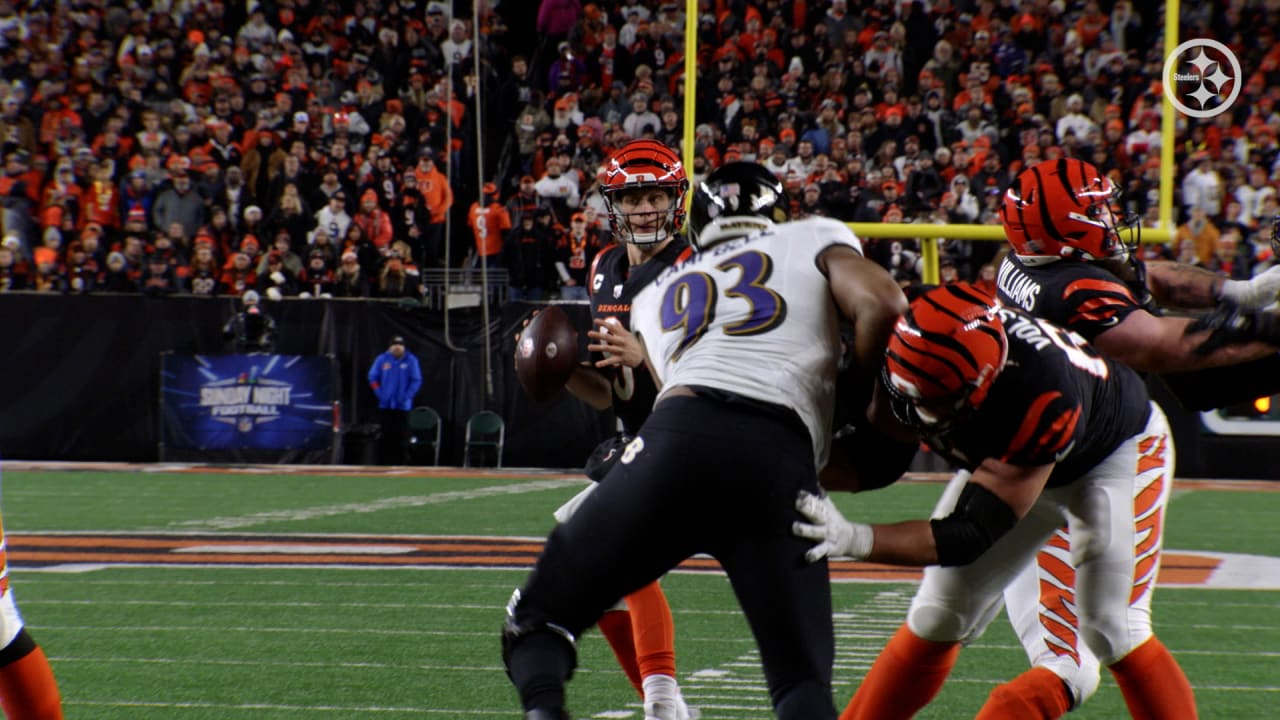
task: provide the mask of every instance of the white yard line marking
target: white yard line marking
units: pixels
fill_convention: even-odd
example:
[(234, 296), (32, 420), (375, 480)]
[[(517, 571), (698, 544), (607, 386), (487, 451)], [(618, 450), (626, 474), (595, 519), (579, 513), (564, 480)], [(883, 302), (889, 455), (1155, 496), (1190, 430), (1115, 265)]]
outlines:
[(580, 479), (550, 479), (521, 483), (482, 487), (469, 490), (445, 492), (419, 496), (401, 496), (360, 503), (351, 503), (263, 512), (246, 515), (174, 522), (165, 527), (172, 528), (219, 530), (236, 529), (277, 522), (294, 522), (352, 514), (360, 514), (420, 507), (497, 496), (522, 494), (582, 485), (587, 481)]
[[(836, 659), (834, 667), (834, 682), (840, 693), (868, 671), (884, 641), (905, 618), (911, 595), (908, 590), (885, 590), (849, 609), (839, 609), (833, 614), (836, 643)], [(694, 670), (680, 678), (681, 692), (690, 707), (701, 710), (705, 719), (711, 712), (729, 713), (728, 717), (755, 717), (770, 709), (768, 689), (763, 677), (759, 653), (752, 641), (746, 651), (719, 666)], [(618, 709), (592, 716), (600, 718), (631, 717), (629, 710)]]
[(322, 545), (278, 544), (246, 545), (206, 545), (176, 548), (170, 552), (179, 553), (265, 554), (367, 555), (395, 555), (414, 553), (418, 548), (411, 546), (354, 545)]

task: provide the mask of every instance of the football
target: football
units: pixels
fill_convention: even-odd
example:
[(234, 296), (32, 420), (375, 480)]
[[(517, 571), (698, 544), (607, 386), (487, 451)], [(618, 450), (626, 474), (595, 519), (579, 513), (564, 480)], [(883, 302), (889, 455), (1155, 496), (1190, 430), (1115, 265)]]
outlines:
[(535, 314), (520, 334), (515, 353), (515, 369), (518, 380), (525, 391), (534, 400), (540, 402), (551, 398), (564, 386), (577, 362), (578, 350), (578, 334), (569, 317), (560, 307), (552, 305)]

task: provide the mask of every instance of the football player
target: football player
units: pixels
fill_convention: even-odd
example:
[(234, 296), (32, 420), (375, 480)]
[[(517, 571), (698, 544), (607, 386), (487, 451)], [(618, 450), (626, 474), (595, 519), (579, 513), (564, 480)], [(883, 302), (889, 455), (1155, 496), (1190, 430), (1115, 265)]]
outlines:
[[(767, 169), (752, 163), (727, 163), (700, 183), (692, 204), (689, 240), (699, 252), (685, 262), (662, 271), (632, 301), (631, 330), (640, 338), (659, 391), (654, 409), (603, 480), (570, 519), (556, 527), (525, 586), (513, 596), (503, 634), (504, 661), (529, 718), (567, 718), (564, 686), (576, 663), (575, 638), (619, 597), (650, 582), (694, 553), (712, 554), (724, 567), (758, 643), (774, 710), (784, 720), (831, 720), (836, 717), (830, 686), (834, 649), (827, 565), (800, 562), (809, 544), (790, 534), (792, 523), (800, 518), (790, 500), (800, 488), (817, 491), (816, 469), (826, 460), (841, 317), (853, 322), (855, 358), (869, 385), (895, 320), (907, 304), (901, 290), (884, 269), (862, 256), (859, 240), (841, 223), (818, 217), (788, 224), (786, 191)], [(611, 354), (629, 353), (634, 338), (613, 332), (596, 336), (596, 344)]]
[[(1247, 281), (1235, 281), (1194, 266), (1170, 262), (1142, 263), (1134, 245), (1125, 245), (1118, 232), (1125, 221), (1117, 210), (1119, 197), (1112, 183), (1092, 165), (1071, 158), (1041, 162), (1020, 173), (1005, 194), (1000, 216), (1013, 252), (1003, 260), (997, 275), (998, 299), (1082, 336), (1100, 351), (1142, 372), (1161, 373), (1189, 409), (1211, 409), (1280, 390), (1280, 366), (1274, 347), (1240, 344), (1204, 353), (1206, 337), (1189, 318), (1163, 315), (1160, 305), (1257, 309), (1274, 301), (1280, 286), (1280, 266)], [(1043, 550), (1037, 565), (1025, 568), (1004, 590), (1006, 609), (1033, 668), (993, 690), (979, 716), (983, 720), (1057, 718), (1087, 700), (1099, 686), (1099, 663), (1079, 637), (1073, 608), (1076, 603), (1069, 534), (1060, 530)], [(955, 475), (941, 503), (967, 483), (970, 474), (962, 470)]]
[[(1056, 561), (1075, 596), (1052, 610), (1073, 622), (1091, 652), (1111, 671), (1134, 718), (1196, 718), (1194, 694), (1178, 663), (1152, 631), (1151, 606), (1174, 461), (1174, 447), (1165, 417), (1136, 372), (1102, 355), (1068, 331), (1005, 305), (968, 284), (952, 284), (925, 291), (896, 325), (868, 416), (883, 432), (918, 438), (968, 473), (964, 483), (950, 485), (933, 518), (881, 525), (850, 524), (827, 498), (803, 492), (796, 506), (811, 522), (796, 524), (796, 534), (820, 541), (809, 553), (811, 560), (834, 556), (928, 568), (904, 623), (879, 656), (841, 718), (910, 718), (938, 693), (963, 644), (979, 637), (999, 610), (1003, 592), (1065, 524), (1071, 536), (1070, 552)], [(1038, 703), (1052, 694), (1032, 693), (1001, 717), (1038, 717), (1052, 709)], [(1047, 670), (1038, 680), (1062, 696), (1064, 683)], [(1080, 650), (1057, 645), (1064, 654)]]
[(4, 531), (0, 526), (0, 705), (7, 720), (61, 720), (63, 716), (59, 690), (45, 653), (28, 632), (15, 601), (10, 582)]
[[(595, 256), (587, 281), (594, 328), (588, 335), (596, 338), (611, 331), (624, 343), (634, 296), (660, 272), (692, 255), (692, 250), (680, 234), (684, 221), (689, 182), (681, 161), (673, 151), (655, 140), (641, 139), (626, 144), (608, 160), (601, 189), (615, 241)], [(668, 601), (656, 580), (632, 593), (599, 619), (598, 625), (633, 686), (644, 700), (646, 720), (687, 720), (689, 713), (676, 681), (673, 620)], [(593, 359), (575, 368), (566, 385), (571, 393), (598, 410), (613, 409), (621, 430), (599, 445), (587, 461), (586, 473), (596, 482), (602, 479), (648, 415), (658, 392), (639, 352), (617, 349), (607, 358), (601, 352), (603, 346), (592, 345)], [(565, 522), (596, 487), (592, 485), (555, 512), (558, 522)]]
[[(1118, 211), (1119, 195), (1111, 181), (1090, 164), (1069, 158), (1039, 163), (1020, 173), (1004, 196), (1000, 217), (1012, 249), (997, 271), (999, 299), (1078, 334), (1105, 354), (1141, 372), (1160, 374), (1189, 409), (1211, 409), (1280, 390), (1280, 365), (1273, 346), (1236, 344), (1204, 352), (1205, 334), (1194, 332), (1193, 319), (1164, 315), (1160, 306), (1258, 309), (1274, 302), (1280, 287), (1280, 267), (1274, 267), (1248, 281), (1233, 280), (1198, 267), (1174, 262), (1142, 263), (1135, 246), (1123, 243), (1118, 231), (1125, 222)], [(1034, 668), (992, 692), (982, 718), (1058, 718), (1090, 697), (1098, 686), (1098, 665), (1079, 638), (1069, 607), (1074, 604), (1075, 585), (1062, 563), (1070, 553), (1070, 535), (1061, 531), (1045, 549), (1036, 568), (1029, 568), (1005, 592), (1007, 609)], [(951, 482), (964, 484), (963, 473)]]

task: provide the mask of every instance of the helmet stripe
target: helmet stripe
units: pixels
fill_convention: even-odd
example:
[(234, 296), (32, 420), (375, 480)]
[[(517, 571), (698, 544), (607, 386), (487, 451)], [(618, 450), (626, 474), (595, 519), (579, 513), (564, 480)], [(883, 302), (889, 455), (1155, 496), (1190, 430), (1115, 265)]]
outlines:
[(1040, 165), (1032, 168), (1036, 184), (1036, 191), (1040, 196), (1037, 203), (1039, 207), (1041, 224), (1047, 234), (1052, 235), (1052, 240), (1061, 245), (1069, 245), (1067, 238), (1063, 236), (1056, 225), (1047, 195), (1046, 181), (1042, 174)]

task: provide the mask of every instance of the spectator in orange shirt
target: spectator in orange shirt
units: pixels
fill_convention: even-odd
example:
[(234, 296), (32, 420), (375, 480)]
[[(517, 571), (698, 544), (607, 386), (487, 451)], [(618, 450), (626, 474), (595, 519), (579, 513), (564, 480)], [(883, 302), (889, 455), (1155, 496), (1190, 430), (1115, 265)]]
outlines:
[(1207, 268), (1218, 253), (1220, 231), (1209, 218), (1204, 208), (1197, 206), (1191, 208), (1189, 221), (1177, 227), (1175, 245), (1182, 248), (1185, 241), (1190, 241), (1194, 250), (1194, 259), (1189, 262)]
[(379, 250), (386, 250), (394, 239), (394, 233), (389, 215), (379, 207), (377, 193), (370, 187), (361, 194), (361, 208), (353, 220), (354, 224), (359, 225), (367, 239)]
[(447, 213), (454, 200), (452, 190), (445, 175), (436, 168), (433, 151), (425, 147), (419, 154), (419, 162), (414, 171), (417, 181), (417, 186), (425, 201), (429, 219), (423, 229), (424, 243), (426, 250), (423, 264), (430, 263), (436, 266), (444, 266), (444, 226)]
[(115, 163), (111, 160), (104, 160), (92, 166), (92, 181), (89, 185), (87, 192), (83, 193), (81, 203), (83, 226), (95, 223), (113, 233), (121, 228), (119, 189), (112, 179)]
[(468, 265), (478, 266), (482, 263), (489, 267), (501, 267), (504, 236), (512, 227), (511, 217), (506, 208), (499, 201), (497, 184), (490, 182), (483, 185), (483, 205), (479, 202), (473, 202), (468, 213), (468, 222), (474, 234), (475, 246), (468, 259)]

